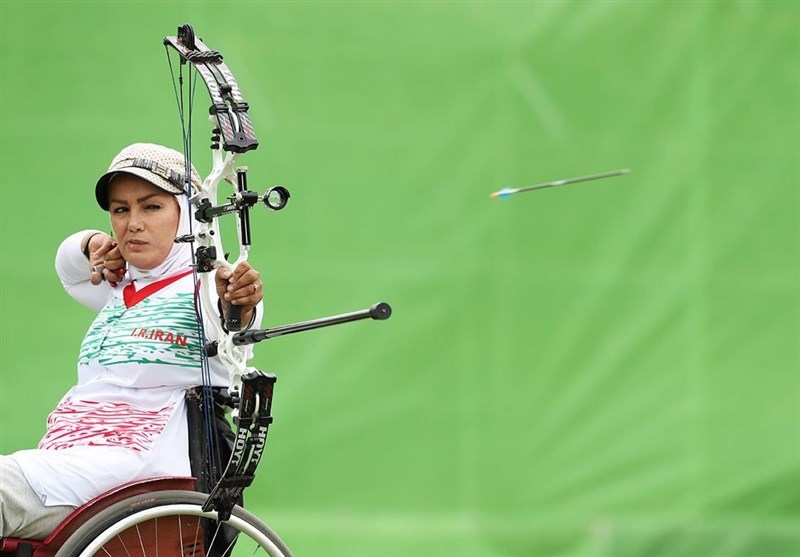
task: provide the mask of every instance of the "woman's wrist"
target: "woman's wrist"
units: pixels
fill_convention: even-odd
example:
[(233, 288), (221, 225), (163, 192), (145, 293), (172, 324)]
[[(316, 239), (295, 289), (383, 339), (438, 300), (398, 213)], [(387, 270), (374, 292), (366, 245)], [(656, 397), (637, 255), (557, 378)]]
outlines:
[(104, 234), (101, 232), (93, 232), (86, 235), (84, 239), (81, 244), (82, 246), (82, 252), (88, 261), (90, 257), (89, 252), (91, 240), (98, 234)]

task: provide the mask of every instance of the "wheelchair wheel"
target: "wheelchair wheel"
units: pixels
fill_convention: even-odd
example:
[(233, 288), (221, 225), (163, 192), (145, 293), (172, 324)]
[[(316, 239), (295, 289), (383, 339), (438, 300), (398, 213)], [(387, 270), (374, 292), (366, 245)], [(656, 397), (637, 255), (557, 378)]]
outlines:
[(226, 557), (251, 556), (292, 557), (291, 552), (275, 533), (255, 516), (239, 506), (234, 507), (230, 519), (224, 522), (216, 522), (217, 512), (202, 512), (202, 506), (208, 495), (189, 491), (157, 491), (132, 497), (109, 507), (86, 522), (56, 552), (55, 557), (186, 557)]

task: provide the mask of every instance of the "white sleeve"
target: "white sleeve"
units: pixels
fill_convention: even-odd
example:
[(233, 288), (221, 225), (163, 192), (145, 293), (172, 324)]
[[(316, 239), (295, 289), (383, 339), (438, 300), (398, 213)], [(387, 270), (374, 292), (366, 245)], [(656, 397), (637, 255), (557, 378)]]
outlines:
[(91, 274), (89, 268), (88, 262), (81, 249), (82, 240), (90, 233), (94, 232), (103, 233), (98, 230), (84, 230), (68, 236), (60, 245), (57, 251), (55, 262), (56, 271), (65, 290), (69, 295), (80, 303), (96, 311), (100, 311), (108, 299), (111, 288), (107, 281), (96, 286), (91, 284), (90, 279)]

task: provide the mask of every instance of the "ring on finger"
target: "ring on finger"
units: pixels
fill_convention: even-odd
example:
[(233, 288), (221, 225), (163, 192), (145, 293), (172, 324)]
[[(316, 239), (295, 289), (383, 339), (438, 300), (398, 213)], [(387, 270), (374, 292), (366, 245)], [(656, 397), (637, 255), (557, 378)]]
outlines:
[(259, 290), (259, 285), (257, 283), (253, 283), (254, 290), (254, 294), (258, 292)]
[(100, 273), (102, 275), (105, 268), (104, 265), (100, 264), (101, 265), (96, 265), (92, 267), (92, 272)]

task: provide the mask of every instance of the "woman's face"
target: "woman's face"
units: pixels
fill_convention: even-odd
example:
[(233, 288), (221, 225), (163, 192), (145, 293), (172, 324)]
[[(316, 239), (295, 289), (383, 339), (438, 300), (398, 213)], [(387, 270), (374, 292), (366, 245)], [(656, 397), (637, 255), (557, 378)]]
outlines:
[(162, 263), (171, 251), (176, 235), (180, 217), (180, 210), (175, 196), (134, 175), (123, 173), (114, 177), (108, 187), (110, 221), (122, 255), (127, 262), (142, 270), (150, 270)]

